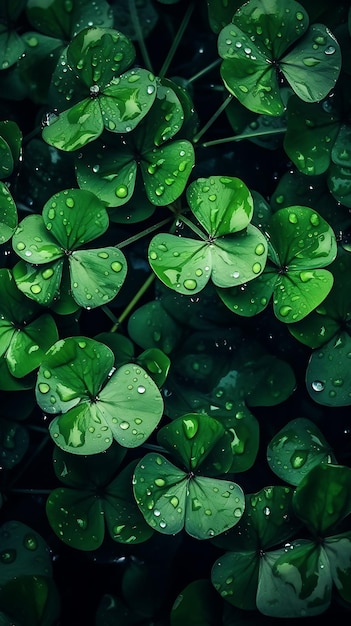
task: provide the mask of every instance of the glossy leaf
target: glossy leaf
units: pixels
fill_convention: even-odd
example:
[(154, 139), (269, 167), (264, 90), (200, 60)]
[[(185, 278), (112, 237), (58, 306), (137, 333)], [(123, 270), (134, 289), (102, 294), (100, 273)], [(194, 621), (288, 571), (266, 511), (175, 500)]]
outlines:
[(87, 308), (100, 306), (114, 299), (124, 282), (127, 272), (127, 265), (126, 260), (123, 254), (119, 249), (112, 247), (75, 251), (69, 258), (72, 294), (78, 305)]
[(318, 427), (311, 421), (305, 418), (297, 418), (289, 422), (276, 434), (268, 444), (267, 453), (267, 460), (269, 465), (272, 470), (278, 477), (295, 486), (299, 484), (304, 477), (312, 468), (321, 463), (326, 463), (335, 462), (334, 456), (331, 447), (325, 439)]
[(62, 414), (50, 423), (50, 433), (57, 445), (64, 450), (80, 454), (93, 454), (107, 449), (112, 443), (113, 437), (124, 447), (135, 447), (141, 445), (150, 435), (156, 427), (162, 415), (163, 409), (162, 399), (157, 387), (150, 376), (142, 369), (133, 364), (122, 365), (116, 372), (113, 368), (114, 355), (108, 347), (94, 340), (83, 337), (70, 337), (55, 344), (50, 348), (39, 369), (36, 388), (36, 395), (38, 403), (43, 410), (55, 414)]
[(318, 536), (325, 536), (329, 534), (336, 524), (341, 522), (351, 511), (351, 470), (347, 466), (326, 464), (323, 463), (315, 466), (303, 479), (298, 485), (293, 498), (293, 503), (296, 514), (307, 526), (312, 532)]
[(327, 406), (348, 406), (351, 396), (351, 380), (348, 365), (351, 349), (351, 337), (346, 331), (340, 331), (322, 347), (317, 349), (312, 352), (306, 371), (306, 384), (307, 390), (311, 398), (319, 404)]
[[(81, 187), (92, 191), (111, 207), (121, 206), (130, 201), (137, 184), (136, 176), (139, 169), (142, 179), (142, 191), (152, 205), (163, 206), (172, 203), (182, 194), (194, 163), (194, 150), (192, 144), (187, 140), (178, 139), (174, 141), (170, 141), (182, 126), (184, 115), (180, 100), (172, 87), (159, 82), (156, 89), (150, 85), (149, 92), (154, 91), (155, 99), (146, 119), (140, 122), (132, 134), (127, 133), (120, 138), (100, 144), (98, 152), (94, 146), (85, 149), (81, 158), (76, 160), (76, 172), (78, 183)], [(129, 124), (128, 132), (133, 129)]]
[(244, 506), (244, 497), (241, 488), (234, 482), (201, 476), (188, 474), (174, 465), (161, 455), (149, 453), (138, 464), (135, 469), (133, 481), (135, 498), (142, 513), (150, 526), (159, 532), (166, 534), (176, 534), (184, 528), (188, 534), (199, 539), (204, 539), (214, 536), (235, 525), (239, 520), (242, 514)]
[[(324, 98), (334, 86), (339, 76), (341, 65), (340, 47), (332, 33), (323, 24), (314, 24), (308, 29), (309, 20), (306, 12), (299, 2), (261, 2), (250, 0), (238, 9), (233, 16), (232, 21), (220, 31), (218, 39), (218, 51), (223, 60), (221, 67), (221, 76), (228, 90), (239, 99), (242, 104), (252, 111), (270, 115), (280, 115), (285, 110), (276, 69), (279, 69), (297, 95), (306, 102), (315, 102)], [(314, 67), (315, 73), (310, 72), (309, 67)], [(304, 35), (299, 43), (292, 45)], [(290, 48), (289, 53), (283, 55)]]
[(29, 447), (29, 437), (28, 430), (22, 425), (12, 421), (0, 418), (0, 452), (1, 466), (6, 470), (11, 469), (21, 462)]
[(188, 201), (192, 211), (208, 235), (198, 240), (167, 234), (154, 236), (149, 247), (149, 262), (159, 279), (168, 287), (180, 293), (189, 295), (197, 293), (204, 288), (210, 277), (217, 287), (230, 287), (253, 279), (263, 271), (267, 256), (267, 246), (265, 238), (260, 231), (249, 223), (253, 213), (253, 203), (251, 195), (246, 187), (239, 179), (226, 177), (212, 177), (208, 179), (199, 179), (190, 185), (187, 192)]
[(340, 124), (338, 107), (334, 101), (329, 98), (320, 103), (303, 103), (295, 95), (289, 99), (287, 110), (287, 130), (284, 140), (284, 147), (287, 153), (300, 172), (309, 176), (321, 174), (327, 170), (331, 162), (331, 154), (333, 145), (339, 133)]
[(20, 156), (22, 140), (22, 133), (16, 122), (10, 120), (0, 121), (0, 144), (1, 152), (0, 175), (1, 179), (9, 177), (13, 172), (15, 166), (16, 166)]
[(52, 317), (45, 313), (39, 316), (40, 310), (35, 304), (28, 308), (28, 300), (17, 288), (10, 271), (3, 268), (0, 272), (0, 295), (1, 299), (0, 308), (0, 354), (4, 356), (11, 375), (17, 378), (22, 378), (37, 368), (40, 364), (45, 352), (58, 338), (58, 333), (56, 325)]
[(275, 560), (280, 556), (280, 550), (270, 551), (273, 546), (290, 538), (298, 525), (292, 515), (292, 489), (280, 486), (273, 487), (269, 486), (257, 492), (246, 496), (246, 504), (244, 513), (238, 524), (232, 529), (214, 539), (215, 545), (228, 551), (213, 564), (211, 575), (212, 583), (222, 597), (235, 606), (245, 609), (255, 609), (257, 597), (264, 579), (274, 588), (274, 580), (269, 573)]
[(317, 213), (308, 207), (298, 206), (291, 206), (279, 210), (273, 214), (267, 227), (270, 247), (269, 252), (269, 262), (261, 275), (254, 281), (245, 285), (242, 290), (231, 290), (228, 296), (221, 291), (220, 295), (233, 311), (243, 315), (253, 315), (263, 310), (273, 295), (273, 309), (276, 316), (280, 321), (287, 323), (297, 322), (304, 318), (323, 301), (331, 290), (333, 283), (333, 274), (323, 268), (334, 260), (337, 252), (335, 235), (328, 223)]
[(105, 0), (99, 0), (93, 6), (89, 0), (76, 0), (72, 3), (62, 0), (55, 0), (49, 4), (44, 3), (40, 0), (28, 0), (26, 8), (27, 17), (33, 27), (41, 32), (54, 38), (65, 40), (69, 40), (81, 29), (91, 25), (91, 22), (97, 22), (101, 25), (106, 26), (112, 26), (112, 14), (111, 9)]
[(12, 196), (7, 187), (4, 183), (0, 181), (0, 245), (8, 241), (12, 236), (16, 229), (18, 222), (17, 208)]
[(162, 306), (158, 300), (154, 300), (146, 303), (137, 309), (130, 317), (128, 321), (128, 333), (132, 340), (144, 350), (154, 348), (160, 349), (168, 355), (176, 347), (181, 335), (180, 329), (171, 316)]
[(0, 589), (3, 589), (5, 585), (20, 574), (22, 576), (51, 576), (52, 572), (52, 567), (50, 551), (46, 541), (42, 538), (40, 534), (26, 524), (19, 521), (8, 521), (3, 523), (0, 529)]

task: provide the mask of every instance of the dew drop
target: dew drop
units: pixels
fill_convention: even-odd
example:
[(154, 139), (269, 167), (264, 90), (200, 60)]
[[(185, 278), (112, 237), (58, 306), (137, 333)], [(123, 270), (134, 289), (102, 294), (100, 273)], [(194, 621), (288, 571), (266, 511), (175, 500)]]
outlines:
[(121, 263), (117, 261), (116, 261), (111, 264), (111, 268), (114, 272), (118, 273), (122, 270), (122, 266), (123, 267)]
[(50, 391), (50, 386), (46, 383), (39, 383), (38, 388), (41, 393), (46, 394)]
[(138, 386), (137, 390), (139, 394), (144, 394), (146, 390), (144, 386), (140, 385), (141, 386)]
[(192, 279), (186, 279), (183, 283), (184, 288), (190, 291), (194, 290), (197, 288), (197, 284), (196, 280)]
[(317, 392), (321, 392), (324, 390), (325, 386), (325, 385), (322, 381), (316, 380), (317, 381), (313, 381), (311, 384), (312, 389)]
[(130, 426), (130, 424), (126, 421), (124, 421), (120, 423), (120, 428), (123, 430), (127, 430)]
[(128, 196), (128, 189), (126, 185), (120, 185), (120, 186), (116, 188), (115, 193), (118, 198), (122, 199)]

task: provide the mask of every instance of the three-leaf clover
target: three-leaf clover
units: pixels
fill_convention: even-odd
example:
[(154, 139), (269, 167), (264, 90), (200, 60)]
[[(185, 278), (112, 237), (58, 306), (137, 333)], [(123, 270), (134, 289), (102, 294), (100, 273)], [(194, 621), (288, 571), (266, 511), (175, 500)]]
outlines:
[(134, 500), (132, 488), (132, 476), (136, 461), (131, 462), (116, 474), (118, 469), (127, 451), (116, 444), (108, 449), (103, 456), (99, 455), (80, 457), (63, 452), (60, 448), (55, 448), (53, 456), (55, 473), (64, 486), (53, 489), (46, 502), (46, 511), (50, 525), (61, 540), (72, 547), (81, 550), (95, 550), (103, 543), (106, 524), (110, 537), (119, 543), (138, 543), (149, 539), (153, 532), (150, 526), (146, 524)]
[(158, 441), (175, 459), (181, 466), (175, 465), (161, 454), (150, 453), (140, 460), (135, 469), (133, 480), (135, 498), (143, 515), (150, 526), (159, 532), (166, 534), (176, 534), (184, 528), (188, 534), (199, 539), (205, 539), (221, 533), (237, 524), (244, 511), (244, 497), (241, 487), (233, 481), (215, 477), (228, 471), (232, 460), (230, 437), (218, 421), (204, 414), (191, 414), (180, 417), (161, 429), (158, 434)]
[(234, 177), (214, 176), (209, 178), (201, 178), (191, 183), (187, 189), (187, 198), (191, 211), (202, 227), (203, 231), (187, 220), (186, 222), (200, 238), (195, 239), (168, 234), (158, 234), (151, 240), (148, 253), (150, 265), (160, 280), (168, 287), (182, 294), (191, 295), (203, 290), (210, 278), (217, 287), (229, 287), (242, 284), (255, 278), (263, 271), (267, 256), (267, 242), (263, 234), (250, 223), (253, 213), (253, 199), (247, 187), (240, 179)]
[[(153, 104), (156, 94), (156, 80), (154, 75), (146, 69), (138, 68), (125, 71), (135, 59), (135, 50), (131, 41), (119, 31), (110, 28), (92, 27), (81, 30), (73, 39), (61, 56), (52, 80), (53, 90), (56, 96), (55, 87), (62, 97), (62, 107), (67, 106), (67, 102), (74, 100), (72, 106), (62, 109), (59, 115), (51, 118), (49, 125), (44, 127), (42, 135), (45, 141), (61, 150), (72, 151), (80, 148), (100, 136), (104, 129), (118, 133), (128, 132), (135, 128)], [(57, 107), (57, 97), (55, 103)]]
[(0, 269), (0, 356), (5, 359), (8, 369), (12, 376), (21, 378), (38, 368), (45, 353), (58, 338), (58, 332), (54, 319), (37, 304), (29, 300), (18, 290), (10, 270), (6, 269)]
[(81, 249), (86, 244), (103, 234), (107, 230), (109, 222), (107, 211), (103, 203), (90, 192), (77, 189), (67, 189), (54, 194), (44, 205), (42, 215), (37, 214), (28, 216), (20, 223), (12, 239), (12, 244), (15, 251), (22, 259), (13, 269), (14, 278), (18, 287), (25, 295), (41, 304), (49, 305), (59, 296), (61, 283), (69, 282), (69, 292), (77, 305), (87, 308), (97, 307), (110, 301), (116, 296), (124, 281), (127, 271), (126, 259), (120, 250), (111, 246), (98, 249)]
[(183, 108), (176, 93), (166, 81), (157, 85), (156, 98), (146, 118), (144, 118), (133, 132), (116, 136), (104, 136), (101, 142), (86, 147), (76, 161), (77, 180), (80, 187), (92, 191), (109, 206), (118, 207), (129, 201), (134, 193), (137, 177), (141, 175), (142, 185), (148, 199), (153, 205), (162, 206), (172, 203), (182, 194), (193, 167), (195, 158), (192, 144), (187, 140), (177, 139), (170, 141), (182, 126), (184, 118)]
[(332, 288), (333, 282), (333, 274), (324, 268), (335, 259), (337, 251), (336, 239), (332, 228), (317, 212), (307, 207), (299, 206), (281, 208), (272, 216), (267, 227), (267, 236), (269, 243), (269, 260), (261, 276), (238, 289), (218, 289), (219, 296), (229, 308), (240, 315), (251, 316), (265, 309), (272, 298), (274, 314), (281, 321), (287, 323), (297, 322), (304, 318), (324, 300)]
[(39, 368), (36, 387), (37, 402), (43, 411), (57, 416), (50, 424), (50, 434), (57, 445), (64, 450), (82, 455), (96, 454), (110, 447), (114, 439), (123, 446), (133, 448), (141, 445), (152, 433), (160, 421), (163, 410), (163, 401), (157, 386), (146, 371), (133, 363), (124, 364), (116, 370), (114, 366), (115, 359), (112, 350), (102, 343), (85, 337), (75, 336), (60, 340), (48, 350)]
[(282, 97), (280, 77), (284, 77), (298, 97), (307, 102), (314, 102), (322, 100), (334, 86), (339, 76), (341, 65), (341, 54), (339, 44), (328, 28), (322, 24), (314, 24), (309, 27), (309, 17), (303, 6), (294, 0), (248, 0), (235, 13), (231, 22), (220, 31), (218, 39), (218, 51), (223, 61), (221, 67), (221, 75), (226, 87), (245, 106), (254, 112), (272, 115), (281, 115), (286, 107)]

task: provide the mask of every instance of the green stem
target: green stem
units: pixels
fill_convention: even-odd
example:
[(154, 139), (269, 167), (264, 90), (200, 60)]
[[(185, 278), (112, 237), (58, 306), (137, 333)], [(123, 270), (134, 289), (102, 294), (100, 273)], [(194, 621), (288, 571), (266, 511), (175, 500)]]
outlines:
[(185, 30), (189, 22), (191, 16), (194, 9), (195, 3), (192, 1), (184, 15), (181, 23), (177, 33), (174, 39), (164, 62), (159, 73), (159, 77), (162, 78), (165, 76), (172, 61), (175, 53), (182, 39)]
[(150, 274), (146, 280), (126, 307), (122, 313), (119, 317), (117, 321), (111, 329), (112, 333), (117, 331), (120, 325), (129, 314), (134, 307), (138, 302), (143, 295), (151, 285), (155, 278), (155, 274)]
[(272, 136), (280, 134), (284, 134), (288, 128), (281, 128), (279, 129), (270, 130), (262, 131), (258, 131), (249, 133), (245, 133), (212, 141), (204, 142), (201, 147), (206, 147), (218, 145), (235, 141), (240, 141), (257, 137)]
[(217, 66), (218, 66), (222, 59), (220, 58), (214, 61), (210, 64), (204, 68), (187, 80), (188, 83), (191, 83), (197, 80), (209, 72)]
[(182, 215), (180, 219), (195, 233), (203, 240), (206, 241), (208, 240), (208, 236), (202, 231), (190, 220), (183, 215)]
[(165, 225), (171, 221), (175, 219), (173, 215), (167, 218), (156, 224), (125, 240), (114, 246), (120, 249), (129, 245), (146, 236), (150, 234), (159, 228)]
[(116, 316), (114, 314), (109, 308), (108, 306), (104, 305), (101, 308), (106, 315), (114, 324), (118, 324), (118, 320)]
[(194, 136), (193, 141), (196, 144), (199, 140), (210, 127), (217, 119), (225, 109), (228, 105), (232, 98), (232, 94), (229, 94), (228, 96), (222, 104), (212, 116), (201, 130)]
[(145, 43), (136, 6), (135, 0), (128, 0), (128, 4), (131, 17), (132, 24), (135, 31), (140, 49), (143, 59), (145, 65), (148, 70), (154, 73), (153, 67)]

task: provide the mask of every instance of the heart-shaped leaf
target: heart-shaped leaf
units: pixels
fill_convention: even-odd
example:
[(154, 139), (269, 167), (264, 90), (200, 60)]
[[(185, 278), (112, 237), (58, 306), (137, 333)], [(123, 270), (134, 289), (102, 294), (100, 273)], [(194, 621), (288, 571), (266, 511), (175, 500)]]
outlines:
[(119, 249), (112, 247), (105, 248), (75, 251), (69, 258), (71, 281), (71, 288), (74, 299), (81, 307), (98, 307), (114, 299), (124, 282), (127, 272), (127, 265), (126, 260), (123, 254)]
[(184, 527), (188, 534), (199, 539), (204, 539), (212, 537), (223, 532), (237, 523), (242, 515), (244, 507), (244, 496), (240, 487), (235, 482), (185, 473), (170, 462), (163, 456), (149, 453), (136, 466), (133, 480), (134, 494), (138, 505), (148, 524), (157, 531), (166, 534), (174, 534), (180, 532)]
[(291, 484), (296, 486), (309, 471), (316, 465), (323, 462), (325, 463), (336, 462), (330, 446), (317, 426), (310, 420), (303, 418), (298, 418), (291, 421), (278, 432), (269, 443), (267, 450), (267, 461), (273, 472), (283, 480)]
[(269, 253), (270, 260), (261, 276), (243, 286), (243, 289), (232, 289), (227, 296), (223, 291), (219, 292), (222, 299), (233, 311), (243, 315), (253, 315), (265, 308), (272, 295), (274, 313), (280, 321), (288, 323), (298, 322), (305, 317), (323, 301), (331, 290), (333, 283), (333, 274), (323, 268), (335, 259), (337, 250), (335, 234), (327, 222), (317, 213), (308, 207), (298, 206), (284, 207), (273, 214), (267, 227), (270, 248)]
[(253, 213), (253, 200), (247, 188), (239, 179), (219, 176), (206, 179), (199, 179), (190, 185), (187, 192), (188, 201), (192, 211), (207, 233), (207, 237), (194, 226), (194, 230), (202, 237), (198, 240), (170, 235), (156, 235), (151, 242), (149, 248), (149, 262), (159, 279), (170, 288), (187, 295), (197, 293), (204, 288), (210, 277), (216, 286), (225, 287), (241, 284), (256, 277), (263, 271), (267, 256), (267, 243), (265, 238), (257, 228), (249, 223)]
[(351, 348), (351, 337), (346, 331), (339, 331), (336, 335), (320, 348), (313, 351), (308, 364), (306, 372), (306, 385), (308, 393), (313, 400), (319, 404), (327, 406), (348, 406), (351, 396), (351, 381), (348, 364), (349, 363)]
[(50, 423), (50, 433), (57, 445), (64, 450), (78, 454), (93, 454), (105, 450), (111, 445), (114, 437), (124, 447), (135, 447), (141, 445), (151, 434), (158, 424), (163, 412), (163, 402), (158, 388), (145, 370), (133, 364), (127, 364), (114, 371), (114, 354), (106, 345), (85, 337), (70, 337), (55, 344), (49, 349), (39, 369), (36, 387), (36, 395), (39, 406), (45, 411), (55, 414), (62, 413)]
[(59, 0), (54, 0), (49, 4), (44, 3), (39, 0), (28, 0), (26, 8), (26, 13), (29, 21), (34, 28), (53, 38), (60, 39), (64, 41), (69, 40), (80, 30), (88, 26), (93, 22), (98, 21), (100, 25), (106, 26), (112, 26), (112, 15), (110, 5), (104, 0), (98, 0), (93, 6), (89, 0), (75, 0), (72, 4)]
[(12, 236), (16, 229), (18, 222), (18, 218), (16, 205), (7, 187), (4, 183), (0, 182), (0, 245), (8, 241)]

